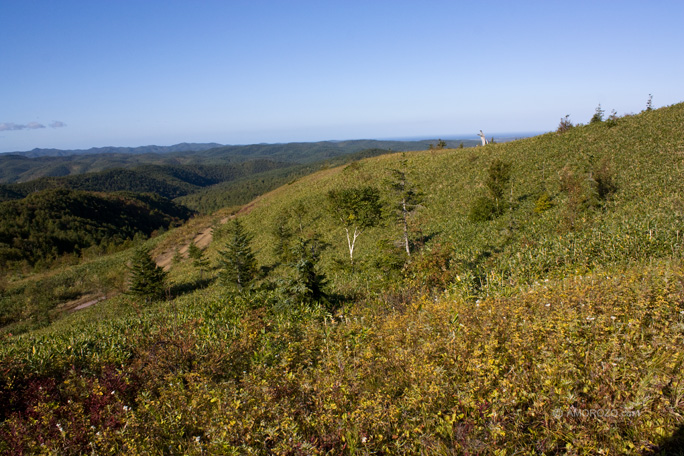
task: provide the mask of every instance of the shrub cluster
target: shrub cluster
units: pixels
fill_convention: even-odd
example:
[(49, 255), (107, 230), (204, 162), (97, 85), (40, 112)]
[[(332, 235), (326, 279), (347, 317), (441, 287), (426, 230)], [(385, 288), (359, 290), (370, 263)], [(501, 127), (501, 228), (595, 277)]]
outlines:
[(511, 164), (500, 159), (495, 159), (490, 164), (487, 170), (487, 175), (485, 181), (485, 186), (488, 191), (488, 195), (478, 197), (474, 202), (470, 210), (470, 220), (477, 222), (481, 222), (490, 220), (499, 216), (504, 212), (505, 206), (505, 194), (510, 187), (511, 171)]
[(665, 263), (648, 268), (598, 271), (592, 275), (545, 283), (513, 298), (489, 298), (477, 302), (459, 299), (414, 299), (401, 311), (388, 311), (382, 301), (350, 306), (343, 315), (330, 316), (321, 310), (301, 308), (272, 312), (263, 306), (270, 296), (223, 298), (208, 290), (171, 308), (160, 307), (136, 317), (54, 335), (32, 335), (0, 350), (2, 417), (0, 451), (11, 454), (50, 452), (67, 455), (88, 453), (277, 454), (381, 453), (385, 454), (517, 452), (574, 453), (589, 448), (607, 454), (638, 454), (666, 443), (663, 432), (680, 424), (683, 370), (681, 297), (684, 272), (680, 264)]

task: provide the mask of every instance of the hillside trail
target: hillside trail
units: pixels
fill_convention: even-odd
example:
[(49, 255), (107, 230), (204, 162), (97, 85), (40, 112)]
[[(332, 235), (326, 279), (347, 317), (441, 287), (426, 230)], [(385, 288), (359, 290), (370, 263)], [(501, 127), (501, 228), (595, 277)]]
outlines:
[(87, 308), (116, 295), (118, 293), (90, 293), (76, 299), (62, 304), (58, 307), (60, 311), (69, 312), (73, 312)]
[[(73, 312), (87, 308), (115, 296), (119, 293), (90, 293), (79, 298), (65, 303), (60, 306), (62, 310)], [(202, 228), (192, 239), (192, 241), (184, 242), (179, 251), (181, 255), (186, 256), (190, 245), (193, 241), (201, 250), (205, 248), (213, 241), (213, 226)], [(176, 252), (175, 248), (166, 250), (155, 258), (157, 265), (169, 271)], [(255, 204), (255, 200), (239, 209), (235, 214), (221, 218), (219, 222), (222, 225), (239, 215), (245, 214), (251, 211)]]
[[(201, 249), (205, 248), (210, 244), (213, 239), (213, 227), (207, 227), (198, 232), (192, 239), (192, 241), (184, 242), (178, 250), (183, 257), (187, 257), (188, 253), (187, 253), (192, 242)], [(174, 257), (176, 253), (176, 248), (172, 249), (168, 249), (156, 257), (155, 261), (159, 267), (161, 267), (168, 271), (170, 268)], [(225, 217), (220, 220), (220, 224), (224, 224), (232, 217)]]
[[(73, 312), (87, 308), (116, 295), (117, 293), (107, 295), (103, 294), (89, 294), (80, 298), (65, 303), (61, 306), (63, 310)], [(213, 228), (209, 227), (202, 230), (194, 236), (193, 241), (199, 248), (203, 249), (210, 244), (213, 238)], [(165, 251), (154, 259), (157, 265), (169, 271), (175, 253), (175, 249)], [(179, 250), (181, 255), (186, 256), (191, 242), (186, 242)], [(220, 220), (221, 225), (226, 223), (231, 217), (226, 217)]]
[[(187, 257), (187, 253), (192, 242), (201, 249), (205, 249), (213, 240), (213, 227), (209, 226), (202, 229), (193, 237), (192, 241), (184, 242), (178, 250), (183, 257)], [(166, 250), (155, 258), (157, 265), (168, 271), (170, 269), (173, 259), (176, 253), (176, 248)], [(250, 212), (260, 197), (240, 208), (235, 214), (224, 217), (219, 221), (221, 226), (237, 216), (245, 214)]]

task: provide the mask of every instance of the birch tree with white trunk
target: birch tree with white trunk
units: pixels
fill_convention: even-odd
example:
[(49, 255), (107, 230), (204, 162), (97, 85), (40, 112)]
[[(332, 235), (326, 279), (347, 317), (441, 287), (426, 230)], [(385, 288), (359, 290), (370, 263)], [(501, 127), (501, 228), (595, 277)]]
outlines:
[(354, 253), (359, 236), (363, 233), (365, 229), (372, 227), (378, 224), (382, 217), (382, 205), (380, 199), (380, 192), (377, 188), (368, 186), (358, 188), (336, 189), (328, 191), (328, 201), (331, 212), (338, 218), (346, 234), (347, 244), (349, 253), (350, 263), (354, 265)]

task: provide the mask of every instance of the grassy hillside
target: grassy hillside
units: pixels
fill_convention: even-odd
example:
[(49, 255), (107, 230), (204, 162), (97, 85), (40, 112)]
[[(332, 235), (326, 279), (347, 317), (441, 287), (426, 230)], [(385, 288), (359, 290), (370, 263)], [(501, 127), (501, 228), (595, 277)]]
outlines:
[[(231, 240), (218, 215), (213, 219), (214, 240), (204, 251), (212, 266), (204, 271), (182, 258), (169, 269), (172, 300), (148, 303), (131, 295), (121, 295), (54, 321), (50, 326), (14, 337), (5, 333), (0, 355), (0, 450), (8, 453), (257, 454), (671, 454), (682, 448), (684, 431), (684, 267), (682, 261), (684, 104), (621, 119), (481, 148), (384, 155), (305, 176), (255, 200), (236, 215), (253, 236), (252, 247), (263, 271), (253, 291), (238, 293), (215, 281), (220, 252)], [(351, 267), (342, 225), (327, 209), (329, 190), (377, 186), (384, 204), (384, 223), (362, 231)], [(300, 298), (303, 263), (276, 254), (274, 246), (295, 242), (298, 236), (321, 249), (315, 271), (326, 275), (328, 299), (314, 302)], [(423, 193), (422, 203), (409, 219), (412, 258), (402, 255), (402, 228), (395, 218), (394, 169), (404, 171), (405, 181)], [(189, 242), (201, 228), (198, 221), (154, 239), (155, 252)], [(131, 255), (92, 262), (113, 271)], [(510, 170), (510, 184), (506, 183), (495, 170)], [(492, 180), (503, 189), (497, 200)]]
[[(289, 208), (299, 204), (306, 208), (305, 221), (332, 246), (324, 254), (324, 263), (330, 267), (334, 259), (344, 259), (346, 243), (341, 225), (326, 212), (326, 192), (334, 188), (352, 187), (371, 182), (383, 190), (383, 197), (389, 207), (392, 197), (384, 181), (390, 177), (390, 169), (404, 169), (408, 177), (425, 195), (422, 207), (412, 216), (413, 239), (428, 238), (427, 251), (445, 249), (450, 271), (461, 278), (460, 284), (477, 295), (515, 289), (551, 275), (557, 276), (591, 270), (595, 265), (620, 264), (680, 255), (684, 222), (684, 179), (682, 164), (684, 107), (676, 106), (619, 120), (614, 127), (606, 123), (575, 128), (561, 135), (556, 133), (482, 148), (387, 155), (304, 178), (256, 205), (244, 222), (258, 235), (255, 241), (263, 263), (273, 262), (268, 245), (275, 241), (262, 227), (275, 226)], [(485, 184), (488, 167), (497, 159), (511, 164), (511, 180), (503, 204), (506, 208), (499, 217), (487, 222), (472, 222), (469, 214), (478, 199), (488, 193)], [(380, 246), (400, 240), (400, 227), (388, 217), (384, 226), (367, 231), (359, 238), (358, 257), (369, 267), (363, 276), (367, 281), (375, 275), (381, 278), (374, 265), (381, 259)], [(595, 187), (600, 174), (603, 180), (612, 182), (613, 189), (600, 198)], [(539, 210), (540, 199), (547, 203)]]

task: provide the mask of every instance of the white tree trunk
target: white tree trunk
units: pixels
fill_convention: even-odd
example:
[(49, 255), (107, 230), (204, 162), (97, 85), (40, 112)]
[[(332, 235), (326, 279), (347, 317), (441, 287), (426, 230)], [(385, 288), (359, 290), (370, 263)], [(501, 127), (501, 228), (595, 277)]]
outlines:
[(481, 138), (482, 144), (482, 146), (486, 145), (488, 142), (482, 130), (479, 131), (481, 132), (477, 135)]
[(406, 205), (406, 198), (402, 198), (402, 211), (403, 225), (403, 229), (405, 248), (408, 256), (411, 256), (409, 240), (408, 235), (408, 224), (407, 220), (408, 216), (408, 211)]
[(351, 264), (353, 264), (353, 254), (355, 246), (355, 243), (357, 239), (361, 233), (361, 232), (356, 226), (354, 229), (353, 235), (350, 236), (350, 232), (348, 227), (345, 227), (346, 237), (347, 235), (348, 246)]

